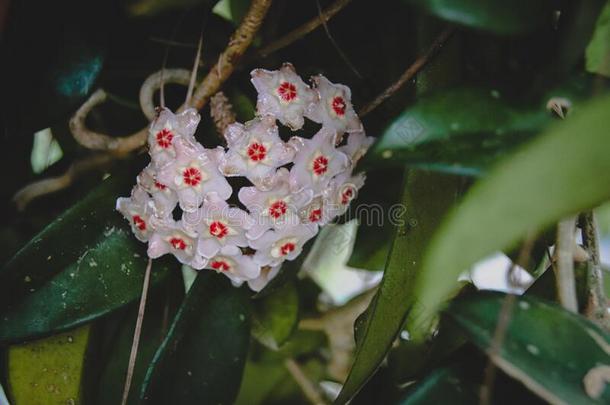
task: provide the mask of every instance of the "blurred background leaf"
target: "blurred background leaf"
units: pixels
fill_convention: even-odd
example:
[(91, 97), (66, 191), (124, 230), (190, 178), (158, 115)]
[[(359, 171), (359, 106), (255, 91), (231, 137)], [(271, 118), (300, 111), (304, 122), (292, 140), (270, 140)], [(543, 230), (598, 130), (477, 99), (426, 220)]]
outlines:
[(43, 404), (54, 403), (73, 404), (80, 403), (84, 360), (90, 337), (90, 326), (84, 326), (74, 330), (47, 338), (19, 345), (11, 346), (8, 351), (8, 387), (10, 397), (15, 404)]
[(480, 1), (476, 0), (438, 0), (434, 1), (416, 0), (405, 0), (440, 18), (470, 27), (507, 35), (521, 34), (532, 30), (538, 26), (548, 22), (551, 18), (555, 2), (548, 0), (533, 2), (525, 0), (520, 0), (509, 3), (499, 0)]

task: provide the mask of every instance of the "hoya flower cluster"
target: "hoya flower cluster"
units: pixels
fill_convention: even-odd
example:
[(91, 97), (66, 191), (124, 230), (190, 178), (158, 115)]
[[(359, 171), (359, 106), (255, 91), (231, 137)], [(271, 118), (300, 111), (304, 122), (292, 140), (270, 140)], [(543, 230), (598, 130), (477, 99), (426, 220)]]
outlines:
[[(256, 70), (252, 71), (252, 82), (258, 92), (257, 116), (249, 122), (231, 124), (224, 134), (228, 147), (205, 148), (193, 138), (200, 118), (195, 110), (189, 109), (177, 115), (164, 108), (151, 125), (148, 142), (151, 162), (140, 174), (130, 197), (117, 199), (117, 208), (131, 224), (135, 237), (148, 244), (148, 255), (153, 258), (172, 253), (180, 262), (197, 269), (208, 269), (223, 273), (237, 286), (246, 281), (252, 290), (260, 290), (277, 274), (283, 261), (295, 259), (301, 252), (304, 244), (318, 233), (318, 228), (344, 212), (364, 182), (364, 175), (352, 175), (353, 166), (372, 142), (372, 138), (365, 136), (362, 125), (351, 104), (351, 92), (346, 86), (332, 83), (322, 76), (312, 78), (313, 87), (308, 86), (296, 73), (291, 64), (284, 64), (279, 71)], [(280, 138), (277, 121), (295, 131), (304, 127), (304, 117), (322, 125), (315, 135), (308, 137), (295, 136), (285, 141)], [(228, 177), (245, 177), (251, 185), (234, 190), (228, 181)], [(175, 215), (178, 205), (181, 218)]]

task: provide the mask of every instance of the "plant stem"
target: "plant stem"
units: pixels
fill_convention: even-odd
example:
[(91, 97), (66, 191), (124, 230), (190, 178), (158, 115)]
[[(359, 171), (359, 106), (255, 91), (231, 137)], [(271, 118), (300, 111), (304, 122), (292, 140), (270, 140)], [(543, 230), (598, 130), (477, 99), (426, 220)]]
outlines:
[(575, 282), (574, 265), (575, 232), (576, 218), (572, 216), (564, 219), (558, 223), (557, 234), (556, 251), (557, 265), (552, 267), (555, 271), (558, 295), (560, 304), (566, 309), (574, 313), (578, 313), (578, 306)]
[(152, 259), (149, 258), (144, 277), (142, 291), (134, 333), (126, 377), (122, 399), (122, 405), (126, 405), (128, 399), (130, 387), (132, 382), (138, 350), (139, 343), (146, 304), (149, 287), (150, 277), (152, 265)]
[(337, 0), (320, 12), (319, 15), (313, 18), (302, 25), (291, 31), (284, 36), (263, 47), (256, 53), (255, 58), (264, 58), (276, 51), (289, 45), (301, 38), (327, 22), (336, 14), (346, 6), (352, 0)]
[(293, 359), (290, 358), (285, 360), (285, 366), (290, 373), (293, 378), (300, 388), (305, 396), (311, 404), (316, 405), (325, 405), (326, 403), (323, 399), (315, 385), (305, 374), (300, 367)]
[(587, 269), (587, 299), (584, 314), (590, 319), (600, 324), (608, 329), (610, 325), (606, 308), (607, 304), (603, 284), (603, 274), (600, 261), (599, 242), (595, 217), (592, 211), (586, 211), (580, 215), (580, 224), (582, 231), (582, 235), (583, 245), (588, 254)]

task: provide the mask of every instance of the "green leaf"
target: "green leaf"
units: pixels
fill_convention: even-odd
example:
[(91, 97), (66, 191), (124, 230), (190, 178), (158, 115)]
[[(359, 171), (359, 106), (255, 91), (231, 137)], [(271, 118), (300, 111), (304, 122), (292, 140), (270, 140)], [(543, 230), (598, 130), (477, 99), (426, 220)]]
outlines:
[(248, 350), (250, 331), (249, 310), (244, 292), (232, 286), (226, 277), (211, 272), (201, 271), (195, 280), (173, 321), (168, 333), (161, 344), (148, 368), (144, 382), (140, 389), (140, 400), (149, 403), (211, 404), (228, 404), (235, 400), (240, 384)]
[(610, 125), (610, 97), (605, 97), (574, 113), (565, 122), (561, 122), (502, 162), (469, 191), (462, 204), (455, 210), (435, 236), (425, 255), (423, 268), (419, 275), (415, 292), (424, 318), (431, 316), (456, 285), (458, 276), (479, 259), (496, 251), (512, 247), (529, 232), (539, 230), (566, 216), (592, 207), (610, 198), (610, 177), (602, 174), (610, 171), (610, 160), (607, 152), (610, 146), (607, 129)]
[(253, 302), (252, 333), (255, 338), (261, 343), (271, 349), (276, 350), (286, 342), (294, 331), (298, 323), (299, 301), (294, 281), (286, 284), (281, 288), (268, 296)]
[(72, 331), (24, 344), (12, 346), (8, 349), (8, 388), (14, 404), (42, 404), (55, 403), (59, 404), (80, 403), (81, 399), (81, 392), (83, 364), (90, 336), (90, 326), (85, 326)]
[(415, 291), (423, 319), (432, 315), (449, 293), (457, 284), (458, 275), (478, 260), (493, 252), (514, 246), (528, 232), (542, 229), (566, 215), (590, 208), (610, 198), (610, 177), (602, 174), (610, 171), (610, 160), (607, 152), (610, 145), (606, 130), (610, 124), (610, 97), (605, 97), (574, 113), (564, 122), (560, 122), (548, 131), (502, 162), (486, 177), (472, 188), (460, 206), (455, 210), (435, 236), (425, 256), (423, 269), (419, 275)]
[(600, 15), (597, 21), (593, 36), (589, 44), (586, 49), (586, 70), (589, 72), (599, 74), (610, 78), (610, 2), (607, 2)]
[(435, 369), (432, 373), (417, 383), (403, 400), (399, 401), (399, 405), (417, 405), (440, 404), (465, 405), (475, 404), (479, 402), (478, 387), (468, 376), (469, 372), (463, 365), (454, 365), (452, 366)]
[[(0, 299), (4, 303), (0, 307), (0, 342), (20, 341), (65, 330), (100, 317), (136, 299), (141, 293), (144, 272), (147, 262), (145, 245), (134, 238), (126, 222), (114, 208), (116, 197), (128, 194), (124, 178), (109, 178), (81, 201), (60, 216), (35, 237), (0, 270)], [(178, 267), (170, 257), (154, 261), (150, 285), (155, 286), (164, 280), (172, 267)]]
[(532, 2), (527, 0), (516, 0), (509, 2), (498, 0), (437, 0), (433, 1), (419, 0), (406, 0), (410, 3), (420, 7), (432, 14), (443, 19), (477, 29), (489, 31), (499, 34), (512, 35), (530, 31), (544, 24), (550, 24), (551, 13), (555, 2), (548, 0), (544, 0)]
[[(588, 396), (584, 389), (585, 376), (597, 366), (610, 364), (610, 336), (596, 325), (582, 317), (538, 299), (524, 296), (515, 298), (506, 334), (498, 355), (492, 359), (498, 367), (550, 403), (598, 404), (610, 402), (610, 390), (606, 389), (598, 400)], [(477, 294), (458, 299), (452, 302), (446, 312), (464, 331), (472, 341), (483, 350), (489, 350), (491, 345), (506, 295), (493, 292), (481, 292)]]
[(421, 255), (448, 208), (456, 200), (458, 178), (439, 174), (415, 171), (409, 171), (406, 176), (403, 192), (402, 203), (406, 210), (406, 214), (396, 219), (396, 231), (382, 282), (377, 293), (367, 310), (366, 323), (359, 328), (360, 339), (351, 371), (337, 400), (338, 403), (345, 403), (354, 395), (376, 370), (386, 354), (404, 322), (406, 313), (413, 304), (412, 295), (413, 282), (421, 266)]
[(451, 173), (479, 176), (500, 157), (531, 137), (551, 121), (551, 117), (541, 105), (536, 108), (513, 106), (500, 96), (497, 91), (474, 88), (459, 88), (424, 97), (394, 120), (367, 154), (362, 163), (363, 167), (402, 166), (406, 164), (414, 167)]

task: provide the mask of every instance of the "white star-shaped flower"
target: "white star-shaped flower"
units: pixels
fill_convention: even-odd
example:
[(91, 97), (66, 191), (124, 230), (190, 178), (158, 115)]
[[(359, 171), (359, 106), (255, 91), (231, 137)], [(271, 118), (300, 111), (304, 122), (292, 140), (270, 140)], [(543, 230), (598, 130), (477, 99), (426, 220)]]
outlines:
[(270, 115), (275, 117), (283, 124), (294, 130), (300, 129), (304, 123), (304, 112), (318, 99), (315, 93), (297, 74), (291, 63), (286, 63), (278, 70), (274, 71), (270, 71), (262, 69), (256, 69), (251, 72), (251, 81), (258, 92), (257, 105), (257, 115)]
[(133, 232), (137, 239), (143, 242), (147, 241), (159, 222), (155, 220), (151, 196), (141, 187), (136, 185), (133, 189), (129, 198), (118, 198), (116, 202), (116, 208), (129, 222)]
[(173, 223), (168, 223), (166, 226), (157, 228), (154, 233), (150, 236), (147, 253), (149, 257), (154, 259), (162, 256), (166, 254), (172, 254), (182, 263), (190, 266), (196, 269), (203, 269), (208, 261), (196, 252), (196, 234), (191, 234), (186, 232), (179, 222)]
[(336, 132), (338, 139), (346, 132), (357, 132), (363, 130), (362, 124), (353, 107), (351, 101), (351, 92), (348, 87), (340, 84), (333, 84), (325, 76), (320, 75), (312, 77), (314, 88), (318, 95), (319, 102), (310, 105), (305, 114), (306, 117)]
[(205, 268), (213, 270), (223, 274), (229, 278), (235, 286), (239, 286), (245, 281), (254, 280), (260, 277), (261, 267), (255, 263), (251, 255), (244, 255), (238, 247), (226, 245), (218, 253), (207, 262)]
[(290, 190), (290, 186), (288, 181), (289, 175), (288, 169), (283, 168), (279, 168), (268, 190), (262, 190), (256, 187), (243, 187), (239, 190), (238, 197), (241, 202), (246, 206), (254, 220), (254, 224), (247, 233), (247, 237), (253, 239), (257, 238), (269, 229), (276, 228), (276, 229), (298, 225), (300, 221), (297, 214), (299, 210), (311, 201), (312, 197), (312, 190), (304, 190), (294, 193)]
[(207, 193), (214, 192), (222, 199), (228, 199), (232, 193), (232, 189), (226, 179), (218, 169), (218, 163), (224, 154), (224, 150), (220, 147), (213, 149), (206, 149), (199, 144), (188, 144), (182, 141), (177, 147), (178, 152), (175, 160), (159, 170), (157, 177), (158, 181), (176, 191), (181, 209), (186, 212), (193, 212), (199, 208)]
[(221, 162), (221, 171), (228, 176), (244, 176), (257, 185), (264, 184), (266, 178), (274, 174), (277, 168), (290, 162), (294, 158), (295, 150), (280, 139), (274, 117), (264, 116), (248, 122), (244, 125), (238, 123), (230, 125), (225, 132), (225, 137), (227, 141), (228, 150)]
[(334, 143), (334, 134), (323, 127), (312, 139), (306, 139), (294, 137), (291, 142), (297, 150), (293, 166), (290, 171), (290, 183), (292, 190), (296, 191), (309, 188), (313, 190), (316, 195), (326, 188), (331, 178), (336, 175), (346, 170), (350, 167), (350, 160), (345, 154), (335, 148)]
[(149, 150), (153, 163), (158, 166), (162, 166), (175, 158), (177, 153), (176, 144), (179, 139), (192, 144), (196, 143), (194, 136), (195, 131), (200, 120), (199, 114), (192, 108), (186, 110), (179, 114), (175, 114), (166, 108), (160, 110), (159, 114), (151, 124), (148, 138)]
[(256, 250), (254, 257), (254, 261), (261, 266), (269, 265), (270, 266), (276, 266), (286, 260), (293, 260), (300, 254), (305, 243), (316, 235), (318, 227), (310, 224), (303, 224), (276, 230), (268, 230), (258, 238), (250, 241), (250, 246)]
[(224, 246), (233, 246), (248, 247), (248, 241), (246, 237), (246, 232), (253, 226), (254, 221), (248, 213), (238, 208), (230, 207), (228, 203), (213, 192), (207, 195), (201, 208), (193, 212), (184, 213), (182, 221), (184, 229), (191, 230), (198, 233), (197, 252), (205, 258), (211, 258), (216, 255)]

